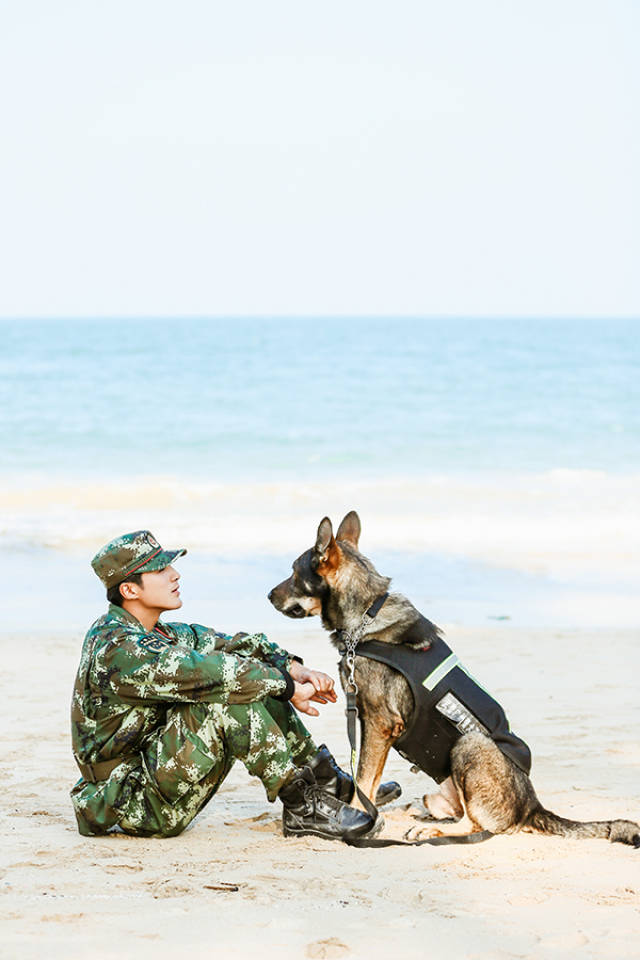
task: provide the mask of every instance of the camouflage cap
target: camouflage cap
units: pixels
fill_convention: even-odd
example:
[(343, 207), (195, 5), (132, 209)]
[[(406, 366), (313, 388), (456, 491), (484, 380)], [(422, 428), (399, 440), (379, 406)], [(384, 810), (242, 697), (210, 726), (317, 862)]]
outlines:
[(149, 531), (141, 530), (118, 537), (103, 546), (92, 559), (91, 564), (95, 572), (107, 589), (122, 582), (131, 574), (159, 570), (169, 565), (177, 558), (187, 553), (186, 549), (165, 551)]

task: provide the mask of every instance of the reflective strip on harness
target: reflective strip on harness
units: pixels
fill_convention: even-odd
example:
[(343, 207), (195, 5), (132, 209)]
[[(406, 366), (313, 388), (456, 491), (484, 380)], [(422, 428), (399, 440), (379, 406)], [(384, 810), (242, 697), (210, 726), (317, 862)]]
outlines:
[(486, 736), (490, 736), (488, 729), (482, 724), (478, 720), (472, 712), (456, 698), (453, 694), (449, 692), (435, 705), (436, 710), (449, 719), (461, 733), (480, 732)]
[(439, 682), (455, 667), (459, 665), (459, 657), (452, 653), (421, 682), (423, 686), (432, 691)]

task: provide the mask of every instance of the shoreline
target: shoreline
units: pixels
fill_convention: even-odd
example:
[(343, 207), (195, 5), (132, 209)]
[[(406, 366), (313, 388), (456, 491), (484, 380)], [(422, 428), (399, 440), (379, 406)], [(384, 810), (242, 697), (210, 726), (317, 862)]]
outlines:
[[(609, 576), (560, 578), (488, 564), (465, 557), (429, 552), (371, 550), (371, 556), (380, 572), (392, 578), (391, 590), (406, 595), (425, 616), (441, 626), (550, 629), (635, 628), (638, 624), (636, 583)], [(275, 611), (267, 599), (268, 590), (288, 576), (296, 553), (216, 553), (189, 547), (188, 555), (178, 561), (184, 604), (178, 617), (190, 622), (212, 624), (228, 632), (240, 629), (293, 636), (300, 631), (300, 622), (288, 620)], [(88, 563), (96, 541), (88, 547), (65, 551), (49, 547), (16, 547), (0, 550), (0, 578), (11, 581), (13, 603), (4, 610), (4, 629), (19, 630), (24, 626), (26, 609), (32, 627), (39, 630), (52, 625), (52, 617), (84, 632), (107, 607), (104, 591)], [(305, 622), (304, 629), (321, 636), (323, 631), (318, 619)], [(161, 537), (160, 542), (173, 546), (185, 545), (185, 539)], [(37, 584), (38, 604), (33, 604), (34, 584)], [(157, 526), (149, 526), (159, 536)]]
[(36, 625), (46, 625), (52, 604), (64, 621), (86, 627), (104, 607), (104, 596), (88, 564), (96, 549), (120, 530), (151, 529), (162, 544), (189, 548), (181, 565), (187, 616), (198, 622), (230, 623), (240, 610), (243, 627), (268, 631), (286, 629), (265, 599), (270, 588), (287, 576), (293, 559), (313, 543), (319, 519), (328, 514), (336, 527), (347, 509), (358, 508), (363, 526), (361, 549), (430, 620), (478, 626), (505, 617), (518, 626), (572, 627), (609, 626), (623, 628), (637, 625), (637, 584), (640, 577), (640, 512), (637, 493), (640, 477), (585, 470), (556, 470), (537, 474), (457, 476), (432, 474), (366, 481), (239, 483), (138, 477), (98, 484), (75, 480), (60, 484), (54, 478), (36, 485), (4, 483), (0, 520), (0, 577), (10, 577), (18, 593), (5, 625), (19, 628), (22, 607), (33, 608), (33, 583), (37, 583), (41, 602), (35, 606)]
[[(330, 481), (255, 481), (252, 476), (237, 484), (224, 476), (207, 481), (189, 476), (130, 477), (90, 483), (86, 478), (8, 481), (6, 472), (0, 478), (3, 495), (0, 511), (0, 578), (10, 578), (17, 593), (11, 609), (5, 612), (5, 626), (20, 628), (24, 609), (32, 611), (35, 627), (49, 624), (51, 613), (84, 630), (104, 608), (104, 595), (89, 565), (91, 556), (118, 531), (148, 528), (167, 546), (187, 546), (189, 553), (181, 562), (185, 618), (227, 629), (235, 623), (245, 629), (289, 633), (289, 627), (265, 600), (269, 590), (288, 575), (293, 559), (313, 543), (320, 518), (328, 514), (336, 527), (347, 510), (357, 507), (363, 526), (361, 549), (384, 575), (393, 577), (393, 589), (405, 594), (433, 622), (476, 626), (507, 622), (519, 627), (549, 628), (632, 627), (637, 626), (637, 584), (640, 577), (640, 475), (557, 469), (534, 473), (503, 473), (399, 475), (373, 480), (335, 477)], [(33, 604), (33, 583), (38, 583), (39, 603)]]
[(193, 549), (226, 554), (298, 552), (312, 539), (320, 519), (329, 514), (336, 527), (344, 514), (355, 507), (363, 522), (364, 551), (434, 552), (524, 571), (561, 574), (613, 572), (630, 580), (640, 569), (638, 502), (640, 473), (613, 473), (582, 469), (552, 469), (529, 473), (439, 472), (370, 478), (342, 476), (333, 479), (208, 482), (192, 475), (113, 478), (106, 482), (95, 477), (49, 477), (46, 482), (31, 482), (27, 475), (0, 475), (3, 500), (0, 512), (0, 540), (15, 546), (45, 546), (63, 550), (89, 550), (122, 526), (153, 524), (166, 540), (187, 538)]

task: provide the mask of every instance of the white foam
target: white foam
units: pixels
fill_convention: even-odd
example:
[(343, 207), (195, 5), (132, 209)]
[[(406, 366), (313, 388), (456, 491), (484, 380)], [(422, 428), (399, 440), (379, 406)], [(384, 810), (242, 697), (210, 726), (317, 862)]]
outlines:
[(150, 527), (163, 544), (229, 556), (259, 553), (296, 555), (313, 542), (317, 525), (326, 513), (337, 525), (346, 511), (357, 508), (363, 523), (362, 550), (373, 555), (380, 548), (464, 557), (497, 566), (542, 574), (558, 579), (603, 580), (629, 584), (640, 576), (640, 476), (578, 470), (558, 470), (531, 475), (432, 476), (356, 481), (335, 479), (328, 483), (224, 483), (216, 478), (204, 483), (176, 477), (119, 479), (107, 483), (50, 481), (19, 478), (3, 481), (0, 505), (0, 546), (19, 548), (39, 546), (90, 553), (122, 531)]

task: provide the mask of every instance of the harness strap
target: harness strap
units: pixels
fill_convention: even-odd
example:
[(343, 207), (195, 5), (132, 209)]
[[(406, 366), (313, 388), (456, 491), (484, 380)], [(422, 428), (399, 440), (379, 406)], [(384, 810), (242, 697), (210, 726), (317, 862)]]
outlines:
[(84, 763), (76, 761), (83, 779), (92, 783), (97, 783), (108, 779), (111, 774), (117, 767), (126, 762), (133, 761), (139, 762), (140, 758), (139, 755), (122, 755), (111, 759), (96, 763)]
[(366, 616), (374, 619), (388, 597), (390, 593), (386, 592), (373, 602), (369, 609), (366, 612)]

